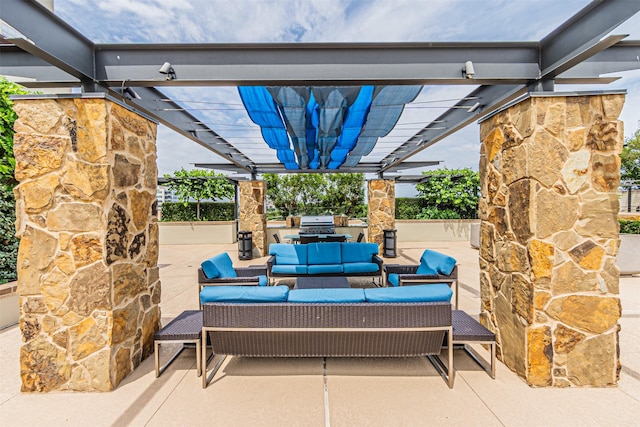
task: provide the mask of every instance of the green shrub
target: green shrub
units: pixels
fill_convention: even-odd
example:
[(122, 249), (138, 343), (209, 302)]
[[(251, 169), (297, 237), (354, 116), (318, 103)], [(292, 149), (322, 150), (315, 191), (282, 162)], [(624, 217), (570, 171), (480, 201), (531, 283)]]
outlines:
[(418, 217), (426, 206), (423, 199), (418, 198), (396, 198), (396, 206), (395, 211), (396, 219), (417, 219)]
[(634, 220), (624, 220), (620, 219), (619, 221), (620, 225), (620, 233), (631, 234), (640, 234), (640, 221)]
[(417, 219), (460, 219), (461, 217), (460, 213), (454, 210), (450, 209), (427, 208), (423, 208), (419, 215), (418, 214)]
[[(193, 202), (187, 203), (186, 207), (183, 203), (166, 202), (162, 204), (162, 210), (161, 221), (165, 222), (178, 221), (198, 221), (197, 216), (197, 203)], [(221, 202), (216, 203), (212, 202), (200, 202), (200, 221), (231, 221), (235, 219), (235, 203)]]
[(15, 236), (15, 202), (12, 190), (9, 186), (0, 184), (0, 283), (5, 283), (11, 281), (16, 280), (17, 276), (16, 270), (19, 241)]

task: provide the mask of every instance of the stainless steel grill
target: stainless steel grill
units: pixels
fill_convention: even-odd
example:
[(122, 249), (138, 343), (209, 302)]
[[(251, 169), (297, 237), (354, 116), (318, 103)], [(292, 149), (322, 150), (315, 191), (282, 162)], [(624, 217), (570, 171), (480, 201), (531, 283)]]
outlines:
[(323, 216), (302, 216), (300, 222), (300, 229), (299, 234), (302, 235), (329, 234), (335, 234), (335, 227), (334, 220), (333, 216), (325, 215)]

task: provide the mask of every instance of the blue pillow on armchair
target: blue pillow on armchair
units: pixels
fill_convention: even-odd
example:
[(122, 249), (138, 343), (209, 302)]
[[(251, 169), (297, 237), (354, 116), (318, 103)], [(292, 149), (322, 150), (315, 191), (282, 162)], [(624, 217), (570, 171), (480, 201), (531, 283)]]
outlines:
[(225, 252), (203, 261), (201, 267), (206, 277), (210, 279), (220, 277), (237, 277), (237, 274), (233, 267), (231, 257)]
[(456, 264), (456, 259), (445, 254), (435, 251), (426, 249), (423, 253), (420, 259), (420, 265), (415, 274), (422, 274), (433, 275), (435, 274), (450, 275)]

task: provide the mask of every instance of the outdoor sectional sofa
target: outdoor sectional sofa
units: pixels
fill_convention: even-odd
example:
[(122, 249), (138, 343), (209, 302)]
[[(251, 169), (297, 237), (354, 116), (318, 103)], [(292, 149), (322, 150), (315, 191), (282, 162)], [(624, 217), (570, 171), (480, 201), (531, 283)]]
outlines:
[(267, 261), (267, 274), (270, 280), (277, 277), (316, 276), (367, 276), (381, 278), (383, 261), (378, 255), (378, 245), (374, 243), (359, 242), (324, 242), (318, 243), (300, 244), (296, 245), (290, 244), (271, 244), (269, 248), (270, 257)]
[[(291, 290), (286, 286), (255, 287), (251, 286), (229, 286), (207, 287), (201, 291), (201, 302), (203, 306), (203, 340), (207, 336), (214, 354), (221, 355), (211, 373), (207, 375), (207, 346), (203, 346), (201, 359), (204, 389), (227, 355), (258, 357), (404, 357), (427, 356), (447, 382), (449, 387), (453, 387), (454, 375), (453, 362), (451, 289), (445, 284), (384, 288), (307, 289)], [(448, 363), (446, 367), (438, 358), (445, 340), (448, 346)]]

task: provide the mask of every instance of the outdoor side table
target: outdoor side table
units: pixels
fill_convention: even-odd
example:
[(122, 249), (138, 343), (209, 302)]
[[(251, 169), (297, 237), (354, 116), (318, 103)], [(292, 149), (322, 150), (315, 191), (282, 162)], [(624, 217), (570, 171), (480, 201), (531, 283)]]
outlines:
[[(154, 336), (154, 349), (155, 369), (156, 377), (159, 377), (166, 369), (181, 353), (187, 347), (184, 345), (190, 343), (195, 344), (196, 356), (197, 376), (201, 376), (201, 364), (200, 360), (201, 350), (203, 319), (202, 310), (187, 310), (182, 313), (157, 332)], [(170, 357), (169, 361), (160, 367), (159, 353), (160, 345), (165, 343), (182, 343), (181, 348)]]
[[(462, 345), (467, 354), (477, 363), (495, 380), (496, 339), (495, 334), (489, 330), (465, 312), (461, 310), (452, 310), (452, 322), (453, 334), (452, 341), (453, 345)], [(490, 367), (487, 367), (473, 349), (466, 344), (471, 344), (473, 343), (490, 345), (491, 354)]]

